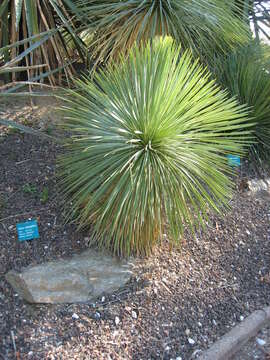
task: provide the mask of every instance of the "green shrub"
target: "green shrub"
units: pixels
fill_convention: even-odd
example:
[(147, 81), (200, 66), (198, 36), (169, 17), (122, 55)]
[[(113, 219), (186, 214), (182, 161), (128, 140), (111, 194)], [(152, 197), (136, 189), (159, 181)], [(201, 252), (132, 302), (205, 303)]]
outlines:
[(65, 108), (65, 128), (72, 132), (73, 138), (66, 141), (67, 151), (60, 159), (61, 182), (69, 208), (69, 216), (74, 216), (79, 222), (81, 227), (93, 225), (93, 235), (100, 245), (111, 249), (114, 253), (123, 255), (149, 253), (164, 231), (165, 225), (169, 223), (170, 239), (178, 242), (185, 224), (192, 226), (203, 222), (209, 208), (220, 211), (231, 195), (232, 184), (227, 175), (230, 171), (225, 157), (226, 153), (239, 154), (249, 131), (244, 129), (247, 122), (246, 110), (209, 80), (210, 74), (192, 58), (189, 51), (179, 57), (180, 49), (166, 39), (148, 43), (145, 49), (133, 48), (128, 59), (109, 67), (107, 71), (96, 75), (94, 82), (87, 78), (77, 81), (79, 92), (70, 91)]
[(254, 124), (253, 129), (256, 140), (256, 144), (250, 147), (250, 155), (257, 160), (264, 157), (269, 154), (270, 146), (270, 84), (269, 61), (267, 57), (269, 51), (266, 46), (261, 46), (255, 42), (248, 46), (240, 48), (225, 58), (220, 58), (216, 65), (215, 74), (223, 88), (227, 88), (229, 92), (232, 96), (236, 96), (241, 104), (247, 104), (250, 109), (251, 120)]

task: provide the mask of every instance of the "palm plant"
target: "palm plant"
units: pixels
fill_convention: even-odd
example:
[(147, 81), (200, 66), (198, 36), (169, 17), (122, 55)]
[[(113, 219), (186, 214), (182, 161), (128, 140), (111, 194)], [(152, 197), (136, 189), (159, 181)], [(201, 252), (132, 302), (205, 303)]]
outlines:
[(83, 20), (85, 27), (84, 38), (89, 31), (90, 50), (97, 64), (117, 57), (119, 53), (129, 50), (135, 42), (146, 41), (158, 35), (171, 36), (186, 49), (190, 47), (196, 56), (210, 60), (216, 51), (224, 51), (232, 49), (235, 45), (246, 41), (248, 32), (246, 23), (237, 14), (238, 7), (233, 0), (226, 1), (220, 0), (128, 0), (121, 1), (114, 0), (76, 0), (76, 6), (85, 15)]
[(210, 75), (197, 61), (193, 61), (191, 53), (187, 51), (179, 58), (180, 48), (172, 43), (169, 38), (148, 43), (145, 48), (133, 47), (127, 60), (122, 56), (119, 63), (112, 63), (106, 71), (96, 74), (94, 83), (88, 78), (76, 81), (79, 92), (70, 90), (66, 99), (64, 128), (69, 130), (73, 134), (72, 138), (66, 141), (67, 151), (59, 160), (60, 167), (61, 185), (70, 208), (67, 215), (78, 220), (81, 227), (93, 225), (93, 234), (99, 245), (112, 249), (115, 253), (123, 255), (149, 253), (163, 233), (167, 220), (169, 224), (171, 240), (179, 241), (185, 223), (193, 227), (205, 220), (209, 207), (219, 212), (230, 197), (232, 185), (227, 175), (230, 171), (226, 159), (226, 153), (236, 154), (240, 152), (249, 132), (246, 128), (247, 114), (245, 107), (237, 104), (236, 100), (228, 98), (226, 92), (220, 91), (213, 81), (209, 81)]
[[(47, 41), (41, 43), (25, 56), (23, 65), (28, 67), (27, 74), (27, 79), (30, 80), (43, 74), (45, 68), (40, 64), (46, 64), (46, 72), (50, 71), (48, 78), (51, 85), (61, 84), (63, 76), (61, 71), (54, 73), (54, 69), (61, 68), (63, 71), (65, 79), (69, 79), (74, 73), (70, 59), (77, 59), (79, 54), (84, 61), (86, 56), (85, 49), (81, 40), (77, 34), (76, 23), (80, 17), (72, 0), (3, 0), (0, 5), (0, 48), (5, 48), (0, 59), (0, 64), (12, 61), (19, 55), (40, 40), (45, 32), (49, 35)], [(5, 79), (6, 81), (10, 80), (17, 81), (19, 77), (17, 72), (12, 72), (11, 76), (6, 74)], [(32, 37), (31, 43), (25, 42), (19, 46), (23, 39)], [(7, 49), (8, 45), (12, 45), (12, 49)]]
[(255, 41), (244, 47), (242, 47), (225, 58), (221, 58), (217, 61), (215, 74), (221, 85), (229, 90), (229, 92), (232, 96), (236, 96), (241, 104), (247, 104), (250, 108), (250, 114), (252, 118), (254, 134), (257, 142), (250, 147), (250, 155), (257, 160), (264, 157), (269, 154), (270, 146), (270, 82), (269, 63), (267, 57), (269, 51), (267, 46), (262, 46)]

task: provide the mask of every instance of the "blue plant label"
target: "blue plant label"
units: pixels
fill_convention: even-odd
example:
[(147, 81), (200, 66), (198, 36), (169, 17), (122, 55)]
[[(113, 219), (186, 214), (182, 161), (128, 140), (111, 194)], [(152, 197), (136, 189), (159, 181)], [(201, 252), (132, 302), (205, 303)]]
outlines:
[(30, 240), (34, 239), (39, 238), (39, 234), (37, 221), (35, 220), (31, 220), (33, 221), (28, 221), (23, 223), (19, 223), (16, 225), (18, 236), (18, 240), (21, 241)]
[(234, 155), (228, 154), (230, 155), (227, 155), (228, 162), (230, 166), (239, 166), (241, 165), (241, 161), (239, 156), (235, 155)]

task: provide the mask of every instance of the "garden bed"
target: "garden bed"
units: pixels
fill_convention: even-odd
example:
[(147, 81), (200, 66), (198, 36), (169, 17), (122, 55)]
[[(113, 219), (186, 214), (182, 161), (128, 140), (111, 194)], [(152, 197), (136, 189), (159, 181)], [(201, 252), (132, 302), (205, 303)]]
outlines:
[[(0, 140), (0, 194), (2, 201), (0, 212), (0, 359), (14, 359), (15, 350), (19, 359), (174, 359), (178, 357), (184, 360), (194, 357), (254, 310), (270, 304), (270, 228), (269, 224), (270, 210), (269, 197), (256, 198), (248, 195), (243, 186), (239, 187), (231, 203), (232, 210), (222, 219), (212, 216), (205, 231), (198, 232), (195, 238), (186, 234), (181, 249), (170, 249), (164, 236), (164, 243), (147, 259), (140, 259), (135, 268), (132, 282), (115, 294), (98, 300), (95, 304), (62, 305), (52, 306), (25, 304), (15, 293), (5, 280), (4, 274), (11, 269), (19, 270), (25, 266), (79, 253), (87, 247), (88, 233), (76, 232), (76, 225), (65, 225), (63, 216), (61, 195), (57, 191), (55, 174), (57, 154), (62, 151), (60, 146), (33, 136), (15, 132), (5, 133), (3, 128)], [(37, 128), (42, 127), (42, 120), (47, 124), (54, 116), (53, 105), (49, 110), (47, 104), (34, 109), (17, 104), (17, 108), (7, 108), (7, 117), (11, 118), (20, 109), (22, 118)], [(16, 234), (16, 223), (30, 219), (38, 219), (41, 239), (19, 243)], [(241, 183), (242, 175), (238, 174), (237, 183)]]

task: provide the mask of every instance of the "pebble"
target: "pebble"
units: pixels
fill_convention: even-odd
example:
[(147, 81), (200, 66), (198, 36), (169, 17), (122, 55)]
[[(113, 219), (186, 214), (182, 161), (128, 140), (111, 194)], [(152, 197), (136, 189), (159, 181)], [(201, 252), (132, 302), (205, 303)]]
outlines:
[(249, 230), (246, 230), (247, 235), (250, 235), (251, 234)]
[(182, 360), (182, 358), (183, 357), (179, 356), (178, 357), (177, 356), (175, 360)]
[(244, 320), (244, 316), (241, 315), (239, 318), (241, 322), (242, 321)]
[(256, 341), (259, 346), (264, 346), (266, 343), (266, 341), (262, 339), (258, 338), (257, 337)]
[(102, 296), (102, 297), (101, 301), (104, 302), (105, 300), (105, 296)]
[(188, 341), (190, 345), (194, 345), (195, 344), (195, 340), (191, 338), (188, 338)]
[(200, 322), (198, 322), (198, 326), (201, 327), (202, 327), (202, 323)]
[(78, 320), (79, 318), (79, 316), (75, 313), (73, 313), (72, 318), (73, 319)]
[(116, 316), (115, 319), (115, 323), (117, 326), (120, 322), (120, 320), (118, 316)]
[(137, 314), (133, 309), (132, 313), (132, 317), (135, 319), (137, 319)]
[(198, 354), (202, 353), (202, 350), (200, 349), (198, 349), (194, 351), (191, 356), (191, 359), (196, 359)]
[(188, 329), (187, 330), (186, 328), (185, 333), (187, 336), (190, 334), (190, 330)]
[(98, 312), (96, 312), (94, 316), (96, 320), (99, 320), (101, 318), (101, 314)]

